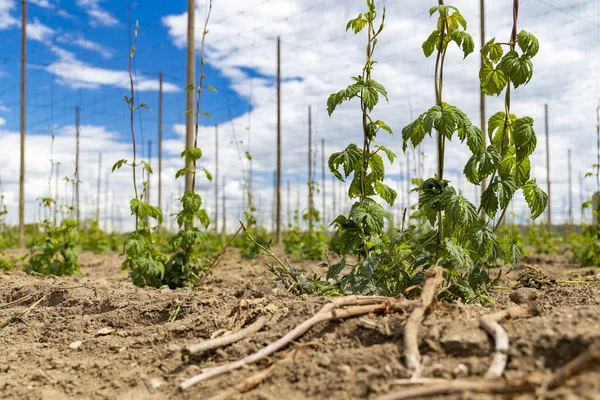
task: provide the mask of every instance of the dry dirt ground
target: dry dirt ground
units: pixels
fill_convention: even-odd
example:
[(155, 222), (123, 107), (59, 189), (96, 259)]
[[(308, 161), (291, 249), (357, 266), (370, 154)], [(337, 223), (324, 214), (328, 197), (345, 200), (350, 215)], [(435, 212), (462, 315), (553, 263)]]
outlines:
[[(178, 389), (179, 383), (204, 369), (243, 357), (272, 342), (315, 313), (328, 298), (290, 295), (275, 281), (258, 260), (246, 261), (230, 253), (216, 272), (199, 291), (140, 288), (135, 287), (120, 273), (120, 260), (116, 254), (103, 255), (83, 254), (81, 258), (83, 278), (35, 277), (20, 272), (0, 274), (0, 399), (208, 399), (285, 356), (290, 348), (277, 353), (267, 361), (201, 383), (182, 393)], [(373, 315), (317, 325), (292, 345), (297, 349), (293, 361), (279, 363), (268, 378), (256, 388), (235, 398), (251, 400), (318, 399), (372, 399), (398, 389), (398, 380), (411, 376), (401, 360), (404, 314)], [(518, 288), (541, 309), (541, 316), (504, 322), (510, 341), (509, 362), (504, 377), (515, 379), (530, 373), (550, 373), (582, 353), (591, 342), (600, 339), (600, 285), (591, 282), (600, 270), (574, 268), (558, 256), (524, 260), (558, 280), (587, 280), (584, 284), (560, 284), (539, 289)], [(480, 316), (514, 305), (509, 297), (519, 271), (515, 271), (502, 283), (506, 288), (495, 293), (496, 303), (489, 307), (459, 304), (434, 306), (419, 331), (425, 377), (482, 376), (491, 363), (492, 341), (478, 326)], [(207, 339), (218, 330), (235, 330), (252, 322), (265, 306), (275, 310), (277, 321), (250, 338), (224, 348), (183, 360), (181, 347)], [(548, 398), (567, 399), (600, 399), (600, 368), (595, 367), (569, 380), (559, 389), (548, 394)], [(478, 394), (463, 394), (444, 397), (454, 399), (486, 399), (507, 397)], [(533, 399), (533, 395), (520, 395), (524, 399)]]

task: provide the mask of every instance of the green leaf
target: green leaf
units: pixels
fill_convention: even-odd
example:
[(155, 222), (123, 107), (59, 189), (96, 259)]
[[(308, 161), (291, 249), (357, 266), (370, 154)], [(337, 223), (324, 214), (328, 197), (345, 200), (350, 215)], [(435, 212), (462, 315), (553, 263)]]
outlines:
[(393, 134), (393, 132), (392, 130), (387, 124), (380, 120), (376, 120), (375, 123), (380, 128), (385, 130), (391, 134)]
[(445, 238), (444, 241), (444, 250), (446, 262), (456, 268), (465, 268), (470, 271), (473, 267), (473, 262), (469, 255), (467, 251), (459, 245), (451, 238)]
[(207, 87), (208, 91), (209, 90), (216, 93), (217, 91), (213, 86), (209, 85)]
[(535, 132), (533, 128), (534, 120), (530, 117), (523, 117), (516, 120), (513, 124), (513, 130), (512, 135), (516, 150), (516, 157), (519, 162), (530, 156), (536, 148), (537, 140)]
[(434, 6), (430, 8), (429, 12), (430, 18), (439, 8), (439, 6)]
[(497, 186), (495, 184), (491, 184), (481, 195), (481, 205), (485, 211), (487, 215), (492, 219), (498, 210), (498, 199), (496, 193)]
[(355, 34), (359, 33), (367, 24), (367, 20), (366, 20), (361, 13), (357, 18), (351, 20), (347, 23), (346, 30), (347, 32), (351, 27)]
[(409, 139), (415, 149), (423, 140), (426, 134), (431, 134), (431, 130), (433, 125), (431, 120), (426, 125), (424, 117), (427, 114), (423, 113), (425, 114), (420, 115), (417, 119), (402, 129), (403, 143), (403, 151), (406, 151)]
[(478, 219), (477, 211), (474, 205), (462, 195), (457, 193), (453, 187), (447, 187), (442, 194), (439, 200), (444, 209), (445, 215), (445, 220), (451, 222), (454, 226), (459, 226), (461, 230), (469, 230)]
[(394, 161), (397, 157), (395, 153), (393, 151), (386, 147), (381, 145), (376, 145), (375, 147), (385, 153), (390, 163), (393, 163)]
[(181, 158), (185, 157), (186, 163), (195, 162), (202, 157), (202, 152), (200, 148), (194, 147), (190, 147), (192, 148), (188, 148), (181, 153)]
[(382, 180), (384, 177), (384, 165), (382, 157), (377, 154), (372, 154), (368, 161), (368, 164), (371, 169), (373, 176), (376, 180)]
[(185, 87), (185, 91), (193, 91), (194, 89), (194, 84), (190, 84)]
[(522, 253), (519, 247), (515, 244), (514, 244), (510, 235), (507, 235), (501, 239), (502, 248), (504, 253), (504, 264), (510, 264), (514, 267), (516, 267), (520, 261), (522, 257)]
[(150, 174), (154, 173), (153, 172), (152, 168), (148, 162), (147, 164), (147, 162), (143, 160), (139, 162), (141, 163), (139, 164), (143, 165), (144, 169)]
[(378, 92), (381, 95), (388, 101), (387, 92), (384, 86), (376, 81), (370, 78), (367, 82), (367, 87), (371, 88)]
[(140, 105), (139, 103), (139, 108), (144, 108), (150, 110), (149, 106), (147, 104), (143, 103), (141, 103)]
[(525, 54), (520, 57), (516, 51), (512, 50), (505, 54), (498, 65), (498, 68), (502, 70), (506, 76), (509, 76), (515, 88), (521, 85), (529, 82), (533, 75), (533, 65), (530, 59), (530, 57)]
[(504, 52), (501, 44), (495, 42), (495, 38), (493, 38), (487, 42), (481, 50), (482, 56), (490, 59), (493, 63), (497, 63), (501, 58)]
[(541, 215), (546, 208), (548, 204), (548, 195), (538, 186), (534, 178), (526, 183), (523, 187), (523, 192), (527, 203), (531, 211), (531, 218), (535, 219)]
[(459, 128), (459, 136), (466, 136), (468, 146), (472, 153), (476, 153), (482, 151), (484, 148), (484, 138), (483, 133), (479, 127), (472, 125), (467, 125), (463, 128)]
[(438, 30), (434, 30), (427, 39), (423, 42), (422, 47), (424, 55), (427, 57), (431, 56), (431, 55), (436, 48), (439, 43), (440, 39), (440, 31)]
[(503, 130), (504, 130), (505, 118), (506, 115), (505, 112), (500, 111), (490, 117), (488, 121), (488, 136), (491, 142), (495, 141), (493, 138), (498, 134), (502, 134)]
[(500, 202), (500, 208), (504, 209), (507, 207), (513, 197), (515, 192), (516, 192), (517, 188), (516, 184), (512, 176), (505, 176), (500, 179), (496, 178), (497, 186), (497, 192)]
[(453, 132), (457, 130), (457, 118), (455, 114), (448, 105), (444, 103), (442, 106), (436, 105), (429, 109), (426, 114), (425, 119), (425, 124), (428, 124), (432, 122), (435, 129), (448, 139), (451, 139)]
[(531, 166), (529, 158), (526, 158), (521, 161), (516, 163), (514, 171), (514, 176), (515, 182), (518, 187), (521, 187), (526, 184), (530, 177)]
[(175, 177), (176, 179), (187, 174), (187, 168), (183, 168), (179, 170), (176, 173)]
[(127, 163), (127, 160), (123, 159), (121, 159), (114, 164), (112, 168), (112, 172), (113, 172), (118, 169), (122, 168), (123, 165)]
[[(355, 144), (350, 144), (343, 152), (334, 153), (329, 157), (328, 164), (330, 171), (335, 177), (342, 181), (352, 173), (355, 169), (362, 157), (362, 150)], [(343, 166), (344, 176), (339, 173), (339, 166)]]
[(518, 33), (517, 38), (517, 42), (524, 54), (531, 58), (535, 56), (539, 50), (539, 43), (536, 37), (530, 33), (523, 30)]
[(367, 109), (371, 111), (378, 102), (379, 98), (378, 92), (372, 87), (367, 87), (363, 90), (362, 95), (362, 101)]
[(500, 254), (500, 245), (498, 242), (498, 238), (494, 232), (488, 227), (483, 225), (474, 230), (470, 236), (471, 242), (475, 251), (484, 260), (495, 261)]
[(494, 68), (492, 63), (484, 59), (482, 68), (481, 68), (479, 73), (481, 90), (488, 95), (497, 95), (501, 94), (505, 87), (507, 83), (505, 73), (502, 69), (498, 68)]
[(346, 260), (344, 256), (338, 263), (331, 265), (327, 272), (326, 279), (328, 280), (337, 277), (342, 271), (345, 268), (346, 264)]
[(385, 201), (390, 205), (393, 205), (395, 201), (397, 195), (396, 191), (381, 182), (377, 181), (376, 183), (375, 181), (375, 189), (378, 195)]
[(213, 177), (211, 173), (205, 168), (202, 168), (202, 169), (206, 176), (209, 181), (212, 182)]

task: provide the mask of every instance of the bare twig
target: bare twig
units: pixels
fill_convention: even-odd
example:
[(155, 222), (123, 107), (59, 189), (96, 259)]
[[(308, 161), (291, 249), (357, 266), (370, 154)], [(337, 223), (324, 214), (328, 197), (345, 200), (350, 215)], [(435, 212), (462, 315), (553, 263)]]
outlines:
[(421, 372), (421, 357), (418, 346), (418, 330), (424, 318), (427, 309), (433, 301), (437, 288), (441, 283), (443, 279), (443, 270), (440, 266), (435, 266), (426, 271), (425, 278), (425, 282), (421, 293), (421, 297), (418, 303), (410, 315), (405, 326), (404, 333), (404, 356), (407, 368), (414, 372), (413, 378), (418, 378)]
[(427, 397), (454, 394), (454, 393), (473, 392), (503, 394), (530, 392), (534, 391), (537, 385), (529, 380), (522, 380), (509, 382), (502, 380), (470, 380), (463, 379), (459, 380), (448, 380), (442, 383), (438, 383), (431, 385), (410, 389), (405, 388), (401, 391), (382, 396), (375, 400), (394, 400), (421, 399)]
[(204, 351), (212, 350), (218, 348), (226, 346), (239, 341), (251, 335), (260, 331), (272, 318), (272, 314), (268, 313), (259, 317), (254, 323), (245, 328), (231, 334), (222, 336), (196, 344), (190, 345), (182, 350), (184, 356), (188, 356), (194, 354)]
[(229, 239), (225, 245), (217, 255), (212, 261), (208, 269), (210, 271), (217, 266), (220, 259), (224, 254), (226, 250), (234, 239), (236, 238), (242, 229), (242, 227), (240, 227), (233, 236)]
[(48, 296), (48, 294), (44, 295), (39, 299), (33, 303), (24, 311), (8, 319), (3, 323), (0, 325), (0, 329), (4, 328), (12, 323), (21, 319), (34, 309), (38, 304)]
[(495, 351), (493, 361), (484, 378), (490, 379), (503, 377), (502, 376), (508, 360), (509, 339), (507, 333), (499, 323), (500, 321), (522, 317), (534, 316), (538, 314), (537, 310), (529, 306), (525, 307), (520, 306), (501, 311), (493, 314), (481, 316), (480, 327), (493, 337), (495, 345)]
[[(397, 311), (415, 304), (413, 302), (409, 302), (399, 299), (385, 297), (355, 296), (350, 296), (336, 299), (327, 304), (316, 314), (296, 327), (286, 335), (255, 353), (234, 362), (209, 369), (198, 375), (187, 380), (180, 384), (180, 389), (184, 390), (199, 382), (206, 380), (257, 362), (267, 357), (286, 346), (305, 333), (315, 325), (321, 322), (348, 318), (368, 314), (374, 312)], [(344, 306), (353, 306), (343, 309), (335, 309)]]

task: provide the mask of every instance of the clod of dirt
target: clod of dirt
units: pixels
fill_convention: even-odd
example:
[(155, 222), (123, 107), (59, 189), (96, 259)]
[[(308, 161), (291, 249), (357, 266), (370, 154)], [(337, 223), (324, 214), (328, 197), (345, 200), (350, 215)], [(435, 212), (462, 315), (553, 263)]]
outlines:
[(109, 335), (117, 330), (110, 328), (106, 327), (101, 329), (96, 333), (96, 336), (105, 336)]
[(521, 273), (517, 279), (517, 281), (521, 287), (526, 287), (530, 288), (541, 289), (546, 286), (553, 286), (557, 284), (556, 280), (547, 276), (542, 273), (540, 269), (532, 267), (533, 266), (526, 265), (526, 269)]

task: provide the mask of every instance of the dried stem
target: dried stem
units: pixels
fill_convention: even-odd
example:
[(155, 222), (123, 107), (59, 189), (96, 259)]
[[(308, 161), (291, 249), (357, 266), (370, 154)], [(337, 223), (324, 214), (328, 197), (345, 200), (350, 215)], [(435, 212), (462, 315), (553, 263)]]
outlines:
[(404, 333), (404, 356), (407, 368), (414, 372), (413, 378), (419, 377), (421, 370), (421, 356), (419, 352), (418, 341), (418, 330), (424, 318), (427, 309), (433, 301), (437, 288), (441, 283), (443, 279), (443, 270), (440, 266), (435, 266), (426, 271), (425, 280), (420, 299), (410, 315), (405, 326)]
[(489, 315), (484, 315), (480, 320), (480, 327), (493, 337), (495, 345), (495, 351), (492, 363), (487, 372), (485, 378), (490, 379), (502, 377), (508, 360), (509, 339), (506, 332), (499, 322), (504, 320), (525, 317), (534, 316), (538, 314), (537, 310), (529, 306), (524, 307), (520, 306), (505, 310)]

